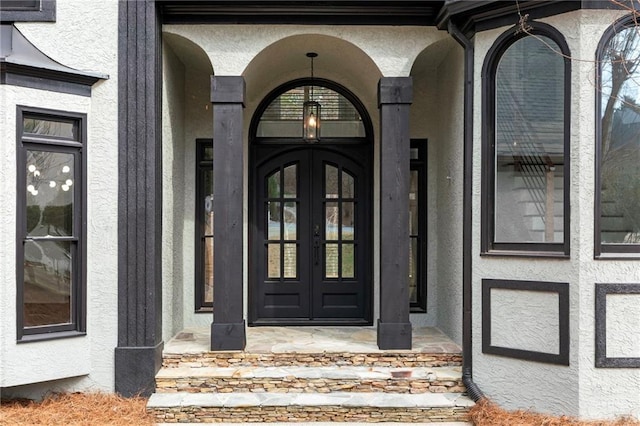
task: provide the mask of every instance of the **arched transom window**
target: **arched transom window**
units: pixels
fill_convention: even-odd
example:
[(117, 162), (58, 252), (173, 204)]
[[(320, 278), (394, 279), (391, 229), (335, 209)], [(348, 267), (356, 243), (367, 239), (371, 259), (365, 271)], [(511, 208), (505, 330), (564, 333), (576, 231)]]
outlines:
[(255, 136), (259, 138), (303, 138), (303, 108), (305, 102), (314, 101), (320, 104), (320, 139), (347, 138), (365, 137), (365, 129), (361, 115), (353, 103), (342, 94), (330, 88), (319, 85), (301, 85), (289, 89), (278, 95), (271, 101), (262, 114), (259, 120)]

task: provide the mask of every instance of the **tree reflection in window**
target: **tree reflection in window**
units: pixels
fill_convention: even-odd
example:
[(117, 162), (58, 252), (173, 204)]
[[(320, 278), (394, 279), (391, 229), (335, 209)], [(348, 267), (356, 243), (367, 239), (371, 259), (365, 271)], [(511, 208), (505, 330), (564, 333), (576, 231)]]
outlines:
[[(602, 45), (600, 63), (600, 121), (601, 129), (599, 149), (599, 184), (597, 190), (599, 194), (599, 237), (602, 244), (640, 245), (640, 84), (640, 34), (634, 25), (615, 32)], [(615, 247), (610, 247), (611, 251), (617, 251)]]

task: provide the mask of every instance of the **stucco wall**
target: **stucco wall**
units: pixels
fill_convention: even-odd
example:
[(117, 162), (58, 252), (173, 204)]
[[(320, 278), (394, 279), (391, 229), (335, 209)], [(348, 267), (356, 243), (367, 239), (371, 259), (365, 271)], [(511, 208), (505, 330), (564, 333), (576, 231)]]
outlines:
[[(108, 74), (110, 78), (94, 85), (91, 98), (2, 85), (2, 123), (0, 130), (0, 173), (3, 189), (0, 195), (0, 232), (4, 240), (0, 247), (0, 256), (3, 284), (0, 289), (0, 386), (6, 387), (57, 379), (65, 379), (48, 386), (46, 390), (64, 387), (68, 390), (98, 389), (108, 391), (113, 389), (113, 352), (117, 342), (117, 222), (118, 157), (117, 152), (117, 2), (88, 2), (76, 0), (57, 0), (57, 21), (53, 23), (21, 23), (15, 25), (30, 41), (53, 59), (71, 67)], [(16, 105), (22, 105), (83, 113), (87, 114), (88, 133), (86, 150), (87, 176), (87, 335), (83, 337), (16, 344), (15, 220), (16, 214)], [(34, 386), (3, 388), (3, 394), (13, 395), (40, 396), (45, 388)]]
[[(589, 418), (613, 417), (626, 413), (636, 415), (640, 414), (640, 369), (595, 368), (595, 283), (640, 283), (640, 269), (635, 261), (594, 260), (594, 146), (595, 51), (601, 35), (621, 12), (585, 10), (549, 18), (543, 20), (564, 34), (572, 55), (571, 98), (571, 237), (571, 255), (569, 259), (481, 257), (479, 240), (474, 240), (473, 307), (473, 356), (475, 381), (487, 395), (507, 408), (533, 408), (538, 411), (578, 415)], [(569, 284), (570, 366), (563, 366), (483, 354), (481, 350), (482, 337), (481, 318), (482, 313), (481, 282), (483, 278), (561, 282)], [(501, 310), (490, 320), (499, 322), (501, 342), (542, 351), (551, 349), (554, 343), (536, 338), (555, 331), (549, 330), (557, 320), (557, 310), (532, 303), (529, 292), (517, 292), (521, 296), (511, 301), (512, 306), (520, 306), (520, 311)], [(480, 235), (481, 129), (481, 69), (487, 51), (505, 28), (479, 33), (476, 37), (474, 156), (474, 235)], [(627, 309), (631, 302), (625, 300), (625, 310), (612, 303), (612, 312), (607, 312), (607, 320), (613, 336), (618, 325), (627, 330), (633, 310)], [(611, 352), (637, 353), (637, 348), (628, 345), (626, 340), (612, 338), (611, 342), (619, 347), (611, 348)], [(518, 335), (521, 340), (507, 338)]]
[(182, 63), (168, 44), (164, 42), (162, 51), (163, 59), (162, 134), (162, 177), (163, 193), (162, 250), (163, 308), (163, 340), (168, 340), (183, 327), (183, 315), (182, 302), (184, 295), (184, 283), (182, 277), (184, 264), (182, 232), (185, 220), (184, 153), (184, 99), (185, 71)]
[(438, 309), (437, 326), (457, 343), (462, 345), (462, 245), (463, 241), (462, 226), (463, 162), (464, 139), (463, 135), (464, 109), (464, 50), (455, 43), (438, 69), (438, 91), (436, 99), (437, 119), (440, 124), (437, 154), (434, 159), (437, 165), (435, 180), (432, 184), (437, 193), (437, 223), (432, 234), (437, 240), (437, 274), (435, 282), (430, 283), (436, 286)]

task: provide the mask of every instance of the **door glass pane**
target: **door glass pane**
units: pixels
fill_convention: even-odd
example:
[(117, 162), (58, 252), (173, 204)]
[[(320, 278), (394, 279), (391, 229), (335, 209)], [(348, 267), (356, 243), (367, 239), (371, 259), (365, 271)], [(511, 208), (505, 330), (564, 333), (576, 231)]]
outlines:
[(28, 236), (73, 236), (73, 208), (75, 176), (74, 172), (74, 155), (65, 153), (38, 151), (27, 151), (26, 186), (26, 202), (27, 216), (26, 220), (27, 232)]
[(267, 239), (272, 240), (281, 240), (281, 202), (269, 202), (266, 204), (267, 208), (267, 213), (268, 221), (267, 226), (268, 232)]
[(338, 198), (339, 193), (338, 182), (338, 168), (334, 166), (326, 164), (325, 167), (325, 198)]
[(297, 215), (296, 202), (286, 202), (284, 209), (284, 240), (297, 240)]
[(73, 262), (71, 250), (71, 241), (25, 241), (24, 246), (24, 326), (29, 327), (71, 323), (72, 274)]
[(355, 191), (354, 178), (347, 172), (343, 170), (342, 175), (342, 198), (355, 198)]
[(285, 243), (284, 246), (284, 278), (297, 278), (297, 245), (293, 243)]
[(284, 197), (289, 198), (295, 198), (297, 195), (297, 165), (293, 165), (285, 167), (284, 172)]
[(354, 206), (355, 202), (342, 202), (342, 240), (354, 240), (354, 213), (355, 208)]
[(409, 268), (409, 283), (410, 303), (417, 303), (418, 299), (417, 289), (418, 281), (418, 267), (417, 238), (410, 238)]
[(418, 186), (418, 170), (411, 170), (410, 177), (409, 207), (410, 221), (410, 235), (417, 235), (419, 230), (418, 227), (419, 220), (418, 219), (418, 207), (419, 203)]
[(268, 278), (281, 278), (281, 269), (280, 244), (267, 244), (268, 270)]
[(339, 270), (338, 265), (338, 244), (325, 244), (325, 278), (338, 278), (338, 274)]
[(353, 244), (342, 244), (342, 278), (355, 278), (355, 252)]
[(205, 237), (204, 240), (204, 303), (213, 303), (213, 281), (214, 277), (213, 272), (213, 249), (214, 241), (213, 237)]
[(267, 182), (267, 196), (270, 198), (280, 198), (280, 171), (277, 171), (268, 177)]
[(339, 211), (338, 202), (327, 202), (325, 205), (325, 240), (338, 240), (338, 233)]

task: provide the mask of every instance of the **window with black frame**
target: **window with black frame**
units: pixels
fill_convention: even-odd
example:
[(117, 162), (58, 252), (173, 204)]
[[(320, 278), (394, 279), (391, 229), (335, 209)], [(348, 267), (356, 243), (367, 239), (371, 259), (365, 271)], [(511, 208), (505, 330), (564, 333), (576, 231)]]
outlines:
[(85, 249), (84, 238), (86, 225), (85, 212), (85, 173), (83, 155), (86, 143), (86, 115), (22, 107), (18, 107), (17, 122), (20, 145), (18, 152), (18, 188), (17, 225), (18, 251), (17, 332), (19, 341), (24, 341), (83, 334), (85, 330)]
[(195, 311), (211, 311), (213, 307), (213, 285), (214, 281), (213, 256), (214, 237), (213, 232), (213, 144), (211, 139), (204, 140), (198, 139), (196, 149), (196, 209), (195, 254), (196, 263), (195, 268)]
[(600, 256), (640, 256), (640, 97), (638, 93), (638, 81), (640, 77), (640, 38), (635, 17), (629, 16), (617, 22), (606, 32), (601, 41), (597, 52), (598, 76), (597, 89), (596, 174), (595, 255)]
[(426, 208), (427, 186), (427, 139), (415, 139), (411, 141), (410, 154), (410, 162), (409, 219), (410, 230), (409, 283), (410, 305), (412, 312), (426, 312), (427, 290), (426, 256), (427, 246), (427, 212)]
[(483, 217), (482, 250), (484, 254), (504, 254), (569, 256), (569, 139), (570, 65), (568, 48), (561, 34), (548, 25), (533, 22), (531, 30), (527, 33), (512, 29), (499, 38), (487, 56), (483, 72), (485, 111), (483, 143)]

